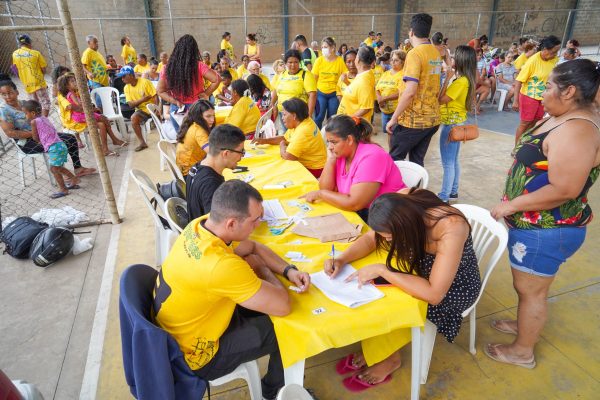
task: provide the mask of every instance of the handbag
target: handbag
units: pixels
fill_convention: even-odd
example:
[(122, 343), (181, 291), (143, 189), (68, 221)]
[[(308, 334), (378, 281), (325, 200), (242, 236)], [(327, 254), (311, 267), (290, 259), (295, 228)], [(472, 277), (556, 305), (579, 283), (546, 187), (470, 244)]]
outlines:
[(477, 114), (475, 111), (475, 124), (463, 125), (457, 125), (453, 126), (449, 133), (448, 140), (450, 142), (465, 142), (471, 140), (477, 139), (479, 136), (478, 123)]

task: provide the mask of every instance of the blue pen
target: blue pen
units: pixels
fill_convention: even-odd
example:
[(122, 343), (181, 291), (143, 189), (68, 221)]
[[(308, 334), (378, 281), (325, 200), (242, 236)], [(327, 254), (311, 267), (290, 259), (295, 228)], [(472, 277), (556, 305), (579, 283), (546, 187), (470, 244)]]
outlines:
[(334, 264), (335, 258), (335, 248), (333, 243), (332, 242), (331, 253), (332, 265), (332, 269), (335, 269), (335, 262)]

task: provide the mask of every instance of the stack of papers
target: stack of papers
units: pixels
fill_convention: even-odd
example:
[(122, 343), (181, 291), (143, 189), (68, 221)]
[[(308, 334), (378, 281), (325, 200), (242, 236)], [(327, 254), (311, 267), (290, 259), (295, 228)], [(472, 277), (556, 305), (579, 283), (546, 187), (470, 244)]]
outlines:
[(289, 222), (289, 217), (286, 213), (281, 204), (279, 200), (275, 199), (271, 200), (264, 200), (262, 204), (263, 204), (264, 212), (263, 219), (267, 222), (269, 226), (278, 226)]
[(335, 302), (350, 308), (355, 308), (384, 297), (384, 293), (371, 284), (363, 285), (359, 290), (358, 285), (358, 281), (356, 278), (349, 282), (345, 282), (346, 278), (357, 270), (349, 264), (346, 264), (333, 280), (323, 271), (311, 274), (311, 283), (324, 293), (326, 297)]

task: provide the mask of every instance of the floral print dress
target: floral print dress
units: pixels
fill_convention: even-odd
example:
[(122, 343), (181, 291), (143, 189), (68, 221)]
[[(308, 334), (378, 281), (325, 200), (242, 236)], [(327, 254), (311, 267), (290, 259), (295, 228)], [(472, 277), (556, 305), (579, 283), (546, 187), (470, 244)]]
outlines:
[[(521, 195), (533, 192), (549, 184), (548, 161), (543, 152), (543, 143), (549, 133), (560, 125), (535, 135), (531, 132), (538, 127), (534, 127), (523, 134), (513, 152), (515, 160), (509, 170), (504, 193), (502, 200), (509, 201)], [(554, 228), (560, 226), (570, 226), (574, 227), (583, 226), (592, 221), (593, 213), (588, 203), (587, 194), (589, 189), (597, 179), (600, 174), (600, 166), (592, 168), (582, 190), (576, 198), (568, 201), (559, 206), (549, 210), (518, 212), (505, 218), (507, 225), (513, 228), (522, 229)], [(538, 125), (539, 128), (544, 124), (547, 120)]]

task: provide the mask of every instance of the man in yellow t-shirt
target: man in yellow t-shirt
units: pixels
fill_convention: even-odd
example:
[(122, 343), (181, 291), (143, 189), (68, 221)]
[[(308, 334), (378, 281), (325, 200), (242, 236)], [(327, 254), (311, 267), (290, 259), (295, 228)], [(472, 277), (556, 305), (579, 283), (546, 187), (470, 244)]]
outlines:
[(231, 101), (233, 105), (230, 113), (223, 122), (236, 126), (241, 129), (244, 134), (250, 139), (252, 139), (255, 132), (257, 123), (261, 116), (259, 108), (250, 97), (244, 95), (249, 89), (248, 83), (245, 80), (239, 79), (233, 81), (231, 85), (231, 93), (232, 97)]
[(545, 112), (542, 103), (542, 94), (545, 90), (549, 76), (558, 61), (557, 55), (560, 48), (561, 41), (555, 36), (551, 35), (541, 40), (540, 45), (541, 50), (530, 57), (521, 69), (514, 83), (514, 92), (520, 94), (513, 99), (513, 109), (520, 111), (520, 122), (515, 134), (515, 143), (518, 143), (521, 136), (525, 131), (533, 127), (535, 123), (543, 118)]
[(91, 89), (108, 86), (109, 82), (109, 78), (107, 70), (107, 65), (105, 59), (98, 51), (98, 40), (96, 36), (92, 35), (87, 35), (86, 40), (88, 47), (83, 53), (81, 60), (86, 74), (88, 78), (88, 84)]
[(123, 46), (121, 55), (124, 61), (124, 65), (129, 65), (133, 66), (137, 60), (137, 53), (131, 44), (129, 37), (125, 36), (121, 38), (121, 45)]
[(365, 45), (372, 48), (377, 38), (375, 33), (374, 31), (370, 31), (368, 34), (368, 36), (363, 42)]
[(176, 241), (161, 268), (154, 291), (153, 307), (158, 325), (175, 338), (187, 363), (194, 373), (208, 380), (214, 380), (232, 371), (242, 363), (270, 354), (268, 370), (262, 381), (263, 398), (274, 399), (284, 383), (283, 367), (275, 333), (269, 316), (285, 316), (291, 311), (288, 290), (274, 274), (281, 274), (304, 293), (310, 285), (309, 275), (283, 260), (264, 245), (248, 240), (251, 233), (260, 225), (263, 214), (262, 197), (259, 192), (247, 183), (234, 179), (220, 185), (213, 195), (210, 214), (190, 222)]
[(137, 64), (133, 67), (134, 73), (135, 71), (136, 76), (141, 77), (145, 73), (149, 72), (151, 68), (146, 55), (142, 53), (138, 55), (137, 60)]
[(436, 47), (430, 43), (429, 38), (433, 19), (429, 14), (422, 13), (412, 16), (409, 38), (413, 48), (407, 55), (403, 73), (403, 81), (400, 87), (401, 95), (393, 115), (385, 128), (390, 136), (390, 154), (394, 160), (403, 160), (408, 153), (409, 160), (423, 166), (426, 153), (432, 136), (437, 132), (440, 122), (440, 115), (438, 98), (442, 65), (440, 54)]
[(124, 93), (129, 106), (136, 109), (131, 117), (132, 127), (139, 141), (139, 145), (135, 149), (136, 152), (146, 149), (148, 147), (145, 141), (142, 132), (141, 127), (151, 117), (146, 107), (150, 104), (157, 104), (157, 97), (154, 85), (148, 80), (144, 78), (138, 78), (135, 74), (134, 70), (131, 66), (125, 65), (116, 76), (121, 78), (125, 84)]
[(45, 117), (48, 116), (51, 104), (44, 75), (46, 71), (47, 64), (45, 59), (38, 50), (33, 50), (31, 46), (31, 39), (28, 35), (24, 34), (18, 37), (20, 48), (14, 51), (12, 55), (12, 61), (18, 72), (20, 78), (30, 99), (39, 102), (42, 108), (42, 112)]

